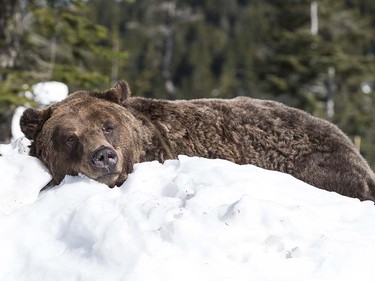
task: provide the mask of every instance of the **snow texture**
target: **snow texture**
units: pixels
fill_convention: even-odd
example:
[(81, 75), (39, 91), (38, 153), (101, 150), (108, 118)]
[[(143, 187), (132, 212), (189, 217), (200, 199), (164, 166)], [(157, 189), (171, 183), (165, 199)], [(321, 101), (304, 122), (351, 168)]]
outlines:
[(0, 223), (0, 280), (13, 281), (127, 280), (179, 281), (190, 280), (234, 280), (238, 281), (265, 280), (320, 280), (374, 280), (375, 272), (375, 208), (372, 202), (365, 202), (317, 189), (283, 173), (264, 170), (251, 165), (240, 166), (226, 161), (180, 156), (178, 160), (167, 161), (163, 164), (152, 162), (137, 164), (134, 171), (121, 187), (112, 189), (83, 176), (68, 177), (58, 186), (39, 192), (51, 178), (39, 161), (26, 155), (26, 141), (20, 141), (16, 144), (0, 146)]

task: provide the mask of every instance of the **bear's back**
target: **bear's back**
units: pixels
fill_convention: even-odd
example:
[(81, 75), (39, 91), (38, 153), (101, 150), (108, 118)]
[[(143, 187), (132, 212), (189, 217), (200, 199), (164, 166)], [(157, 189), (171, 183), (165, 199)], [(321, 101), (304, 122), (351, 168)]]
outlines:
[(172, 101), (147, 99), (134, 97), (129, 99), (126, 106), (147, 117), (165, 141), (174, 157), (179, 154), (212, 158), (223, 158), (239, 164), (254, 164), (269, 169), (292, 173), (295, 168), (295, 163), (301, 162), (302, 158), (314, 150), (325, 151), (332, 151), (332, 146), (338, 141), (326, 142), (327, 137), (332, 138), (336, 135), (339, 142), (347, 142), (347, 138), (333, 125), (325, 121), (316, 118), (300, 110), (291, 108), (277, 102), (254, 99), (246, 97), (238, 97), (234, 99), (214, 99), (182, 100)]

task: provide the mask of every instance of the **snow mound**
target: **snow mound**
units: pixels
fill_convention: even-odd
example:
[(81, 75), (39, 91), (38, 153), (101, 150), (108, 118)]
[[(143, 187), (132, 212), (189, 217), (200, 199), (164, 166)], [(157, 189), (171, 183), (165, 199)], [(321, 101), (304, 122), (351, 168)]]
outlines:
[(26, 107), (22, 106), (20, 106), (16, 108), (13, 115), (11, 123), (11, 127), (12, 141), (15, 141), (23, 137), (24, 137), (24, 135), (22, 131), (21, 132), (20, 121), (21, 117), (23, 113), (26, 109)]
[[(375, 258), (375, 208), (372, 202), (362, 202), (312, 187), (286, 174), (269, 171), (249, 165), (240, 166), (223, 160), (211, 160), (181, 156), (177, 159), (163, 163), (149, 162), (135, 165), (135, 169), (123, 186), (112, 189), (83, 176), (73, 177), (68, 176), (59, 186), (42, 192), (32, 204), (24, 205), (7, 214), (0, 215), (0, 280), (34, 281), (105, 280), (151, 280), (155, 281), (182, 280), (268, 280), (373, 280), (375, 273), (373, 262)], [(41, 189), (40, 178), (48, 179), (45, 175), (36, 175), (42, 169), (40, 164), (30, 165), (36, 159), (23, 155), (0, 157), (0, 168), (12, 165), (7, 172), (1, 175), (1, 190), (6, 177), (6, 189)], [(4, 203), (9, 194), (1, 195)]]
[(38, 159), (27, 155), (29, 150), (28, 146), (31, 142), (25, 138), (21, 138), (9, 145), (0, 145), (0, 214), (4, 214), (9, 213), (13, 210), (23, 205), (32, 203), (37, 199), (40, 190), (51, 181), (52, 177), (46, 168), (42, 165)]
[(61, 82), (53, 81), (49, 81), (45, 82), (41, 82), (36, 84), (32, 86), (32, 92), (25, 92), (25, 96), (36, 101), (40, 105), (46, 106), (56, 102), (58, 102), (64, 99), (68, 96), (69, 91), (67, 85)]

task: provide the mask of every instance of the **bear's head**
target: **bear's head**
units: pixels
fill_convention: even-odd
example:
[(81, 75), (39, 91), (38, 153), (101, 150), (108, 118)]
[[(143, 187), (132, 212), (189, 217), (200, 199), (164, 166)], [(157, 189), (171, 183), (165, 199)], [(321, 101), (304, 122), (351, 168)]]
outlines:
[(66, 175), (76, 175), (80, 173), (105, 184), (111, 187), (122, 184), (132, 170), (133, 164), (137, 161), (139, 148), (137, 142), (139, 125), (137, 121), (124, 105), (130, 94), (128, 84), (124, 81), (119, 81), (109, 90), (102, 92), (93, 92), (81, 91), (73, 93), (64, 100), (45, 109), (27, 109), (23, 114), (20, 121), (21, 129), (25, 136), (32, 141), (30, 154), (40, 159), (50, 171), (53, 177), (53, 182), (58, 185)]

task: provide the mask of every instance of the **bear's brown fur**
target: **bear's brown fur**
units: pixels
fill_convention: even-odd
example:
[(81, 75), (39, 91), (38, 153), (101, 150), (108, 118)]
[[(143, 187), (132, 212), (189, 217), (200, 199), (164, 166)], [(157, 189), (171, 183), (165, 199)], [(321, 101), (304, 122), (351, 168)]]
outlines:
[(132, 170), (133, 164), (144, 161), (174, 159), (180, 154), (210, 158), (220, 158), (229, 160), (239, 164), (253, 164), (263, 168), (285, 172), (314, 186), (364, 200), (375, 200), (375, 175), (347, 137), (335, 126), (328, 122), (314, 117), (302, 111), (274, 102), (241, 97), (229, 100), (217, 99), (210, 99), (170, 101), (131, 97), (129, 87), (125, 81), (119, 81), (109, 90), (102, 92), (92, 92), (82, 91), (74, 93), (64, 100), (43, 110), (29, 109), (24, 112), (20, 122), (22, 131), (32, 142), (30, 154), (40, 159), (51, 171), (54, 183), (58, 184), (66, 175), (75, 175), (82, 173), (111, 187), (122, 184)]

